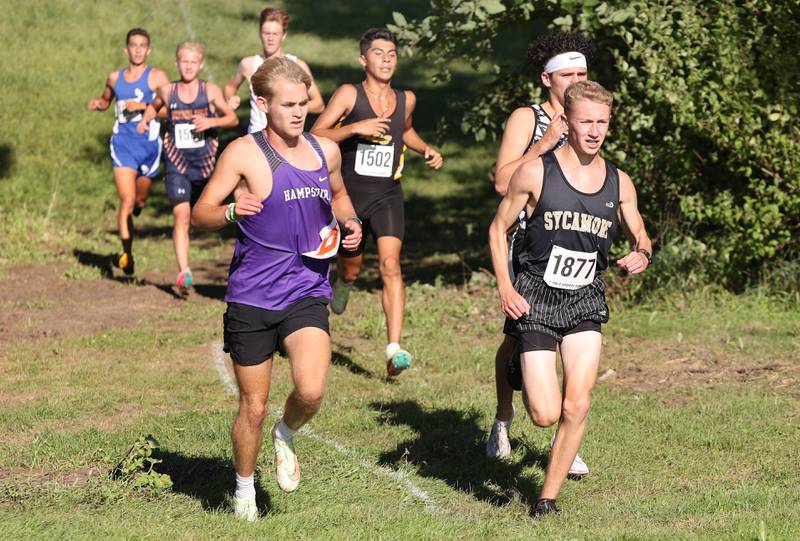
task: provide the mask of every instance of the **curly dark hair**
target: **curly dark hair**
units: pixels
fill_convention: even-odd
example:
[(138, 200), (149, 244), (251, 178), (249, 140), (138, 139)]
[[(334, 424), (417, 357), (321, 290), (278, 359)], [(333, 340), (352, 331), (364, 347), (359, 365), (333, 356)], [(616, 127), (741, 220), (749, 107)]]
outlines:
[(531, 68), (535, 72), (543, 67), (547, 61), (557, 55), (567, 52), (573, 51), (582, 53), (586, 58), (588, 64), (592, 61), (597, 52), (596, 47), (592, 39), (577, 33), (571, 32), (555, 32), (541, 36), (528, 45), (527, 54), (527, 60)]

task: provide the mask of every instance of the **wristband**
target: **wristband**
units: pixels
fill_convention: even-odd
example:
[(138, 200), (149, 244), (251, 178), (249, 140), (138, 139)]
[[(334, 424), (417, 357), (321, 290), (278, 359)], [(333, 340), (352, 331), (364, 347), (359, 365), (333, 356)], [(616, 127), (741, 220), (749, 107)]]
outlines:
[(639, 248), (637, 251), (638, 253), (642, 253), (646, 258), (648, 262), (648, 266), (652, 265), (652, 255), (650, 252), (643, 248)]
[(354, 215), (345, 219), (344, 222), (351, 221), (352, 221), (356, 222), (359, 226), (363, 227), (363, 223), (362, 222), (358, 217)]
[(236, 203), (230, 203), (227, 208), (225, 212), (225, 220), (231, 223), (236, 223), (239, 221), (235, 215), (235, 209)]

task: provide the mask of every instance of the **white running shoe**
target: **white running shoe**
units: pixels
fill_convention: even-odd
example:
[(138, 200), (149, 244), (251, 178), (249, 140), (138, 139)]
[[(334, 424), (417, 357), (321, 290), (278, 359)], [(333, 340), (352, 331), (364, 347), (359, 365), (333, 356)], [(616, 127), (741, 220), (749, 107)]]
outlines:
[(258, 518), (258, 512), (255, 497), (246, 499), (233, 498), (233, 506), (236, 519), (237, 518), (249, 522), (255, 522)]
[(515, 414), (515, 410), (512, 404), (512, 414), (508, 421), (502, 421), (496, 418), (494, 419), (490, 435), (485, 446), (485, 451), (487, 458), (508, 458), (511, 454), (511, 450), (509, 438), (509, 431)]
[[(589, 473), (589, 468), (580, 456), (576, 454), (576, 456), (568, 471), (568, 475), (574, 477), (581, 477)], [(556, 434), (554, 434), (550, 441), (550, 448), (552, 449), (555, 440)]]
[(275, 461), (277, 480), (281, 489), (287, 492), (291, 492), (297, 489), (299, 484), (301, 475), (299, 464), (296, 457), (292, 441), (285, 441), (276, 436), (277, 422), (272, 431), (272, 437), (275, 450)]

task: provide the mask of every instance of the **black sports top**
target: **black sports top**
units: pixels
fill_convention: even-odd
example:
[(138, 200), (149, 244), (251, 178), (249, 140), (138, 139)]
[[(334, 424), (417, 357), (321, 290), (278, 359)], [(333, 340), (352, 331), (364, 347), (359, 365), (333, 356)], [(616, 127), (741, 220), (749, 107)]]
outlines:
[[(544, 167), (542, 191), (533, 213), (527, 221), (527, 233), (524, 238), (524, 244), (519, 256), (522, 268), (538, 275), (545, 274), (554, 246), (570, 251), (589, 253), (597, 252), (596, 265), (591, 263), (584, 268), (587, 274), (593, 265), (595, 275), (608, 267), (608, 251), (618, 233), (619, 178), (616, 166), (607, 160), (605, 180), (601, 189), (593, 193), (580, 192), (568, 182), (552, 150), (542, 156)], [(571, 254), (566, 254), (555, 270), (564, 272), (563, 276), (568, 276), (568, 270), (562, 266)], [(573, 264), (579, 265), (582, 260), (578, 255), (578, 262)], [(574, 267), (574, 274), (578, 274), (578, 268)]]
[[(370, 195), (386, 193), (395, 187), (402, 174), (404, 162), (404, 153), (403, 134), (405, 130), (405, 91), (395, 90), (396, 106), (390, 117), (389, 131), (381, 137), (367, 137), (355, 135), (341, 142), (340, 147), (342, 158), (342, 173), (348, 193), (360, 195)], [(355, 85), (358, 94), (352, 110), (339, 124), (345, 126), (365, 119), (378, 118), (372, 108), (362, 83)]]

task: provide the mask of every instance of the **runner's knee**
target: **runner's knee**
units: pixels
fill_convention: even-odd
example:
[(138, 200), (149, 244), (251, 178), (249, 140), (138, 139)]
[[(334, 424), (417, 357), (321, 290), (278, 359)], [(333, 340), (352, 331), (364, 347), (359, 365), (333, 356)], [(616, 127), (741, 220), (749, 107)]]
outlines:
[(590, 399), (588, 397), (575, 400), (573, 399), (564, 399), (561, 413), (565, 421), (578, 423), (583, 422), (588, 416), (590, 405)]
[(399, 258), (394, 256), (381, 259), (380, 264), (380, 271), (381, 275), (384, 279), (389, 278), (397, 278), (401, 277), (401, 268)]
[(305, 412), (310, 413), (315, 413), (320, 409), (324, 394), (324, 388), (307, 388), (303, 389), (295, 389), (294, 394), (296, 400)]
[(267, 410), (267, 405), (258, 400), (253, 400), (243, 399), (240, 404), (240, 414), (244, 419), (248, 426), (252, 430), (260, 430), (266, 418)]

